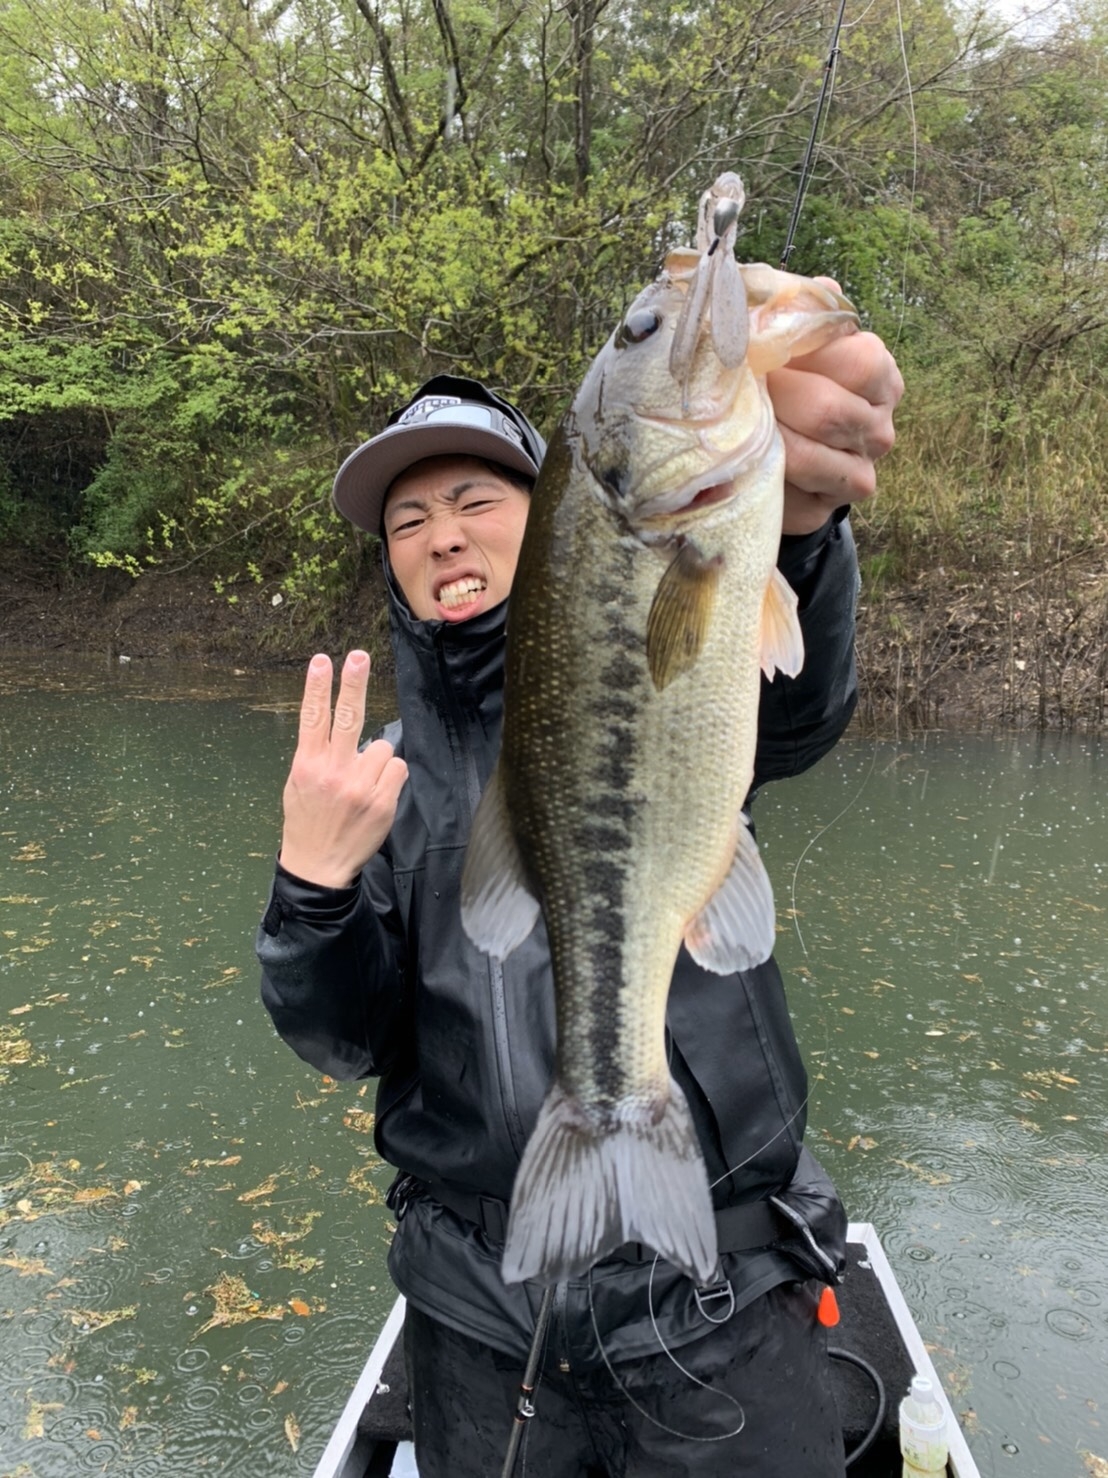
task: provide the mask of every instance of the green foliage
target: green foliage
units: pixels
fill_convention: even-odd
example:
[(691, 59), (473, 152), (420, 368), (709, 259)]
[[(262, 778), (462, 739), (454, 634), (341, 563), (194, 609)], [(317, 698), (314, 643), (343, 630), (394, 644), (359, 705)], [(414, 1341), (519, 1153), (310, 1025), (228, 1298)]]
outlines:
[[(267, 9), (219, 0), (0, 0), (0, 538), (50, 530), (72, 557), (142, 571), (200, 565), (231, 595), (261, 577), (306, 614), (335, 599), (360, 570), (362, 543), (329, 509), (332, 469), (420, 380), (441, 369), (477, 375), (512, 395), (548, 430), (621, 311), (672, 242), (688, 238), (699, 193), (720, 168), (740, 168), (748, 189), (742, 255), (777, 262), (827, 56), (834, 3), (787, 0), (770, 13), (750, 0), (694, 0), (680, 8), (622, 0), (506, 5), (464, 0), (385, 7), (376, 0), (292, 0)], [(907, 528), (952, 519), (932, 480), (939, 473), (987, 503), (1015, 464), (1055, 457), (1066, 435), (1064, 384), (1088, 401), (1103, 385), (1108, 320), (1105, 29), (1099, 5), (1053, 15), (1051, 32), (1016, 41), (985, 11), (971, 16), (943, 0), (877, 0), (849, 24), (792, 260), (798, 271), (835, 273), (873, 328), (895, 344), (910, 388), (903, 425), (931, 459), (890, 474), (888, 499)], [(932, 491), (922, 504), (911, 497), (913, 476)]]

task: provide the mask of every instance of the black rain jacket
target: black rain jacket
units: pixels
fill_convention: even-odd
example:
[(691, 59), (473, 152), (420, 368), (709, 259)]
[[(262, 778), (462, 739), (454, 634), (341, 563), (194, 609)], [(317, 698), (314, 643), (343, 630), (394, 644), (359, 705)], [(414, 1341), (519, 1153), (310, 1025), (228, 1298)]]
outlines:
[[(382, 1157), (404, 1174), (389, 1268), (397, 1287), (423, 1312), (509, 1353), (527, 1354), (542, 1288), (502, 1283), (496, 1236), (425, 1192), (427, 1181), (496, 1206), (509, 1200), (517, 1165), (553, 1075), (555, 1019), (550, 959), (542, 918), (528, 939), (501, 965), (474, 948), (460, 925), (459, 880), (473, 813), (498, 751), (507, 603), (462, 624), (415, 620), (389, 575), (400, 719), (384, 731), (410, 770), (389, 839), (350, 889), (326, 889), (295, 878), (279, 866), (257, 942), (264, 1003), (280, 1036), (313, 1067), (340, 1080), (379, 1076), (375, 1139)], [(585, 1279), (559, 1287), (552, 1333), (562, 1359), (599, 1361), (598, 1332), (608, 1359), (635, 1358), (700, 1337), (721, 1310), (739, 1309), (779, 1282), (815, 1275), (829, 1282), (842, 1264), (845, 1218), (831, 1184), (802, 1144), (808, 1085), (775, 961), (730, 977), (705, 972), (681, 949), (667, 1006), (671, 1065), (693, 1112), (717, 1208), (780, 1196), (805, 1225), (759, 1249), (723, 1254), (721, 1291), (710, 1305), (681, 1274), (662, 1261), (606, 1258)], [(853, 637), (858, 578), (853, 539), (843, 511), (815, 535), (782, 539), (779, 567), (798, 594), (806, 657), (800, 676), (763, 682), (754, 786), (801, 772), (825, 754), (843, 733), (856, 701)]]

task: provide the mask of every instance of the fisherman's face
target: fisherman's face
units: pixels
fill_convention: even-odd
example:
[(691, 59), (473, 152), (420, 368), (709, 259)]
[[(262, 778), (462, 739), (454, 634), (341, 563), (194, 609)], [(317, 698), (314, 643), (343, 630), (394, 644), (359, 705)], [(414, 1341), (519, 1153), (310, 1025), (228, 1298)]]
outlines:
[(415, 618), (462, 622), (502, 602), (510, 593), (530, 504), (529, 495), (476, 458), (465, 456), (436, 456), (415, 464), (392, 482), (384, 508), (384, 531), (392, 569)]

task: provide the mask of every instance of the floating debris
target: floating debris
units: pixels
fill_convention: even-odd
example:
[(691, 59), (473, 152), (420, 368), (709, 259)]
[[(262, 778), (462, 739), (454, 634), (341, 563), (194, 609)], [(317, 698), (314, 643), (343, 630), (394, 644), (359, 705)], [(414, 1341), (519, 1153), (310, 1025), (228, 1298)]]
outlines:
[(113, 1310), (69, 1309), (64, 1311), (72, 1324), (83, 1334), (97, 1331), (110, 1326), (116, 1323), (132, 1319), (136, 1316), (137, 1306), (132, 1305)]
[(215, 1314), (192, 1335), (194, 1339), (216, 1327), (228, 1327), (258, 1320), (278, 1321), (284, 1318), (287, 1309), (284, 1304), (264, 1305), (258, 1295), (250, 1290), (242, 1277), (221, 1273), (214, 1284), (204, 1289), (205, 1295), (212, 1298), (215, 1304)]
[(284, 1426), (285, 1433), (293, 1453), (297, 1452), (300, 1444), (301, 1432), (300, 1427), (294, 1415), (290, 1413), (285, 1419)]

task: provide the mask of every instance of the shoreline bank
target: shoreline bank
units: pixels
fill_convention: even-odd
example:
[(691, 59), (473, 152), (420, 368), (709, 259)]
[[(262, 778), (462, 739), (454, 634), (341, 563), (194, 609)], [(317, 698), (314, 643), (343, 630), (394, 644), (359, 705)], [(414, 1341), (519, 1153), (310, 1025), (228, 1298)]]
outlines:
[[(909, 585), (863, 590), (859, 608), (858, 655), (861, 695), (857, 723), (867, 732), (900, 736), (931, 729), (1072, 731), (1102, 735), (1108, 726), (1108, 589), (1101, 564), (1090, 556), (1087, 562), (1072, 561), (1064, 574), (1020, 579), (1017, 571), (973, 579), (934, 568)], [(177, 661), (264, 672), (302, 668), (316, 650), (337, 657), (354, 645), (366, 647), (383, 675), (391, 667), (381, 582), (367, 578), (326, 618), (306, 612), (264, 585), (240, 589), (234, 601), (216, 592), (210, 578), (200, 574), (146, 575), (136, 579), (98, 570), (84, 577), (27, 571), (9, 573), (0, 596), (0, 653), (33, 661), (37, 654), (86, 656), (113, 661)]]

